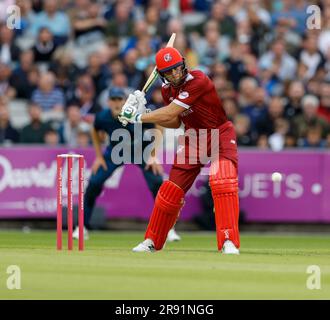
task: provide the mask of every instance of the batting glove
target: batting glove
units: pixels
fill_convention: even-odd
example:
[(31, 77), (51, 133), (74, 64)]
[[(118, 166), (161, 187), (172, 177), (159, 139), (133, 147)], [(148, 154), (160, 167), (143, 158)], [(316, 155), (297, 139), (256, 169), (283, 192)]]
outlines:
[(143, 91), (137, 90), (132, 94), (136, 97), (138, 104), (138, 113), (142, 113), (141, 114), (146, 112), (146, 108), (147, 100), (145, 98), (145, 93)]
[(134, 123), (134, 119), (133, 119), (137, 113), (138, 103), (137, 98), (132, 94), (130, 94), (127, 99), (125, 103), (122, 108), (120, 115), (118, 117), (119, 121), (125, 126), (129, 123)]

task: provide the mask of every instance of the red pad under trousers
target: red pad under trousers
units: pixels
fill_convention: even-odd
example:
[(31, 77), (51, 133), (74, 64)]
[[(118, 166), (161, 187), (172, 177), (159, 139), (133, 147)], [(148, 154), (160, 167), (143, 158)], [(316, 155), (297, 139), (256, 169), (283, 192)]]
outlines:
[(156, 250), (161, 250), (164, 245), (169, 231), (174, 225), (177, 219), (184, 202), (184, 191), (177, 185), (170, 181), (165, 181), (161, 186), (157, 194), (152, 214), (150, 218), (149, 224), (146, 231), (145, 238), (146, 240), (148, 238), (154, 240), (154, 245)]
[(221, 250), (225, 241), (230, 239), (238, 249), (240, 247), (239, 230), (238, 224), (239, 220), (239, 208), (238, 185), (238, 175), (236, 166), (234, 165), (232, 161), (225, 159), (221, 159), (211, 164), (211, 167), (209, 181), (214, 203), (216, 228), (218, 247), (219, 250)]

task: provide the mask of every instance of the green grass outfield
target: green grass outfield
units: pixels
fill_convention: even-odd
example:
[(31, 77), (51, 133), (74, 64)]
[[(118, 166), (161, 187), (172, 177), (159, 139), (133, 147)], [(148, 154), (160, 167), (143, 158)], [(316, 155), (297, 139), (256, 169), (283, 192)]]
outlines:
[[(152, 254), (132, 253), (130, 249), (142, 239), (143, 233), (96, 232), (92, 234), (84, 252), (69, 251), (56, 252), (55, 241), (56, 236), (54, 232), (37, 232), (25, 233), (17, 231), (0, 231), (0, 299), (217, 299), (330, 299), (330, 236), (310, 235), (265, 235), (243, 234), (241, 238), (241, 256), (225, 256), (216, 251), (215, 233), (182, 233), (183, 241), (168, 244), (163, 251)], [(321, 270), (321, 290), (309, 290), (306, 286), (307, 279), (310, 275), (306, 273), (308, 265), (318, 265)], [(11, 265), (18, 265), (21, 271), (21, 290), (7, 290), (7, 268)]]

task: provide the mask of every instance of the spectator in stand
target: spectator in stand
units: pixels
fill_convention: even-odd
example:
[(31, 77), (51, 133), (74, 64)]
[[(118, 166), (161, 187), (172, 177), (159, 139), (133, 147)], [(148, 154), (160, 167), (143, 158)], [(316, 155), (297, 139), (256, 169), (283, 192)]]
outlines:
[(218, 30), (218, 26), (216, 20), (211, 20), (206, 23), (204, 32), (205, 38), (196, 39), (193, 43), (193, 48), (198, 55), (200, 63), (201, 64), (208, 67), (218, 61), (224, 61), (229, 55), (229, 39), (221, 36)]
[(141, 39), (150, 34), (148, 30), (148, 26), (146, 22), (146, 21), (141, 19), (134, 22), (134, 26), (133, 35), (126, 40), (124, 48), (121, 51), (121, 55), (126, 55), (127, 52), (132, 49), (136, 49), (137, 45), (137, 42)]
[(236, 34), (237, 32), (237, 40), (241, 45), (242, 49), (243, 47), (245, 49), (241, 51), (242, 55), (246, 54), (251, 52), (251, 44), (252, 32), (251, 25), (248, 20), (244, 20), (240, 22), (237, 25)]
[(238, 90), (241, 79), (247, 76), (247, 71), (245, 68), (244, 62), (243, 61), (243, 57), (240, 50), (240, 44), (236, 41), (232, 41), (230, 47), (230, 54), (228, 58), (224, 61), (226, 68), (228, 72), (228, 79), (233, 83), (235, 90)]
[(310, 94), (314, 95), (318, 97), (320, 96), (321, 89), (322, 85), (322, 81), (319, 80), (315, 78), (311, 78), (306, 84), (306, 91)]
[(7, 65), (0, 62), (0, 97), (3, 97), (9, 100), (15, 97), (16, 95), (16, 91), (12, 86), (10, 82), (10, 78), (12, 74), (12, 70), (11, 70), (10, 66)]
[(96, 43), (104, 41), (104, 34), (107, 21), (102, 17), (100, 7), (98, 3), (94, 3), (90, 0), (74, 0), (74, 6), (69, 12), (70, 17), (73, 28), (75, 41), (78, 46), (84, 48), (88, 46), (92, 46)]
[(323, 15), (321, 20), (322, 22), (322, 27), (318, 40), (318, 46), (321, 52), (325, 55), (326, 55), (330, 47), (330, 5), (328, 5), (324, 7), (322, 11)]
[(228, 6), (223, 2), (225, 1), (220, 1), (218, 0), (213, 3), (210, 15), (210, 19), (217, 21), (218, 25), (219, 31), (221, 35), (229, 37), (231, 39), (235, 39), (236, 35), (236, 23), (232, 16), (228, 15)]
[(184, 33), (185, 33), (185, 28), (182, 19), (176, 18), (171, 18), (168, 22), (167, 24), (165, 37), (161, 38), (164, 44), (165, 47), (165, 45), (172, 34), (173, 33), (179, 34)]
[(19, 60), (19, 64), (14, 70), (10, 78), (10, 83), (16, 91), (16, 97), (23, 99), (30, 99), (32, 93), (37, 87), (37, 79), (33, 73), (35, 72), (39, 73), (34, 65), (34, 55), (32, 50), (28, 50), (21, 53)]
[(136, 47), (139, 53), (139, 58), (137, 59), (136, 66), (138, 70), (143, 71), (147, 69), (149, 65), (153, 65), (154, 63), (154, 53), (152, 50), (151, 45), (150, 47), (151, 40), (150, 36), (146, 35), (144, 37), (138, 40)]
[(91, 145), (91, 137), (90, 133), (91, 129), (89, 125), (88, 126), (85, 122), (81, 122), (78, 127), (77, 136), (76, 143), (77, 141), (77, 147), (80, 148), (85, 148)]
[(247, 76), (257, 78), (259, 71), (258, 61), (256, 57), (252, 54), (245, 54), (243, 58), (244, 68), (246, 70)]
[(256, 124), (256, 129), (258, 134), (260, 135), (264, 134), (267, 136), (271, 135), (275, 130), (275, 121), (280, 118), (283, 118), (284, 112), (284, 99), (281, 97), (273, 97), (270, 99), (269, 106), (267, 112), (264, 116), (260, 117)]
[(31, 101), (39, 105), (40, 105), (43, 111), (57, 111), (62, 112), (65, 105), (65, 101), (63, 91), (60, 89), (56, 88), (56, 79), (55, 75), (51, 72), (47, 72), (40, 75), (39, 83), (38, 84), (38, 88), (33, 92)]
[(281, 10), (273, 13), (272, 16), (272, 25), (274, 26), (278, 23), (284, 23), (292, 30), (299, 34), (303, 34), (306, 28), (306, 21), (307, 15), (304, 1), (282, 0), (281, 3)]
[(237, 13), (236, 12), (235, 19), (238, 23), (239, 22), (246, 20), (250, 18), (252, 14), (256, 16), (262, 23), (268, 26), (271, 24), (271, 17), (268, 11), (263, 8), (260, 0), (245, 0)]
[(43, 7), (43, 0), (32, 0), (32, 7), (34, 11), (34, 12), (39, 13), (42, 11)]
[(15, 29), (15, 34), (18, 36), (26, 36), (30, 29), (35, 19), (35, 14), (32, 7), (32, 1), (30, 0), (16, 0), (16, 4), (20, 9), (20, 15), (21, 13), (20, 22), (20, 27), (19, 29)]
[(300, 147), (307, 148), (326, 148), (327, 144), (326, 140), (322, 138), (322, 128), (318, 125), (314, 124), (307, 127), (306, 136), (298, 140), (298, 144)]
[(63, 124), (59, 129), (60, 143), (65, 144), (71, 147), (77, 147), (78, 145), (78, 134), (81, 129), (81, 126), (88, 126), (83, 120), (81, 114), (79, 105), (75, 105), (71, 104), (73, 105), (69, 105), (66, 111), (66, 119)]
[(292, 123), (294, 132), (298, 138), (307, 137), (307, 130), (309, 126), (314, 126), (316, 125), (321, 128), (321, 134), (324, 138), (329, 131), (330, 125), (326, 120), (317, 114), (317, 111), (319, 106), (319, 102), (318, 98), (312, 95), (306, 95), (302, 100), (302, 107), (303, 113), (294, 118)]
[(84, 74), (79, 77), (77, 81), (77, 85), (69, 102), (69, 106), (70, 105), (74, 104), (75, 106), (79, 106), (80, 114), (84, 121), (86, 121), (90, 123), (93, 122), (95, 113), (101, 110), (101, 106), (96, 102), (95, 86), (93, 80), (91, 76), (87, 74)]
[(240, 114), (236, 116), (235, 117), (233, 121), (233, 122), (237, 138), (237, 145), (240, 146), (251, 146), (255, 145), (255, 143), (252, 137), (250, 129), (250, 119), (246, 115)]
[(268, 136), (266, 134), (262, 134), (258, 136), (257, 142), (256, 144), (258, 149), (265, 150), (271, 149), (270, 148), (268, 140)]
[(266, 50), (267, 44), (267, 40), (270, 27), (269, 18), (271, 17), (267, 17), (264, 13), (268, 12), (259, 7), (259, 0), (249, 0), (243, 2), (246, 7), (246, 18), (240, 17), (243, 19), (238, 18), (239, 24), (245, 23), (249, 24), (247, 26), (249, 29), (249, 41), (252, 53), (258, 57)]
[(131, 18), (133, 6), (133, 2), (127, 1), (118, 1), (115, 5), (114, 17), (108, 21), (106, 28), (106, 37), (115, 37), (124, 38), (132, 36), (133, 32), (134, 24)]
[[(124, 73), (124, 63), (121, 59), (117, 58), (115, 59), (114, 59), (109, 63), (109, 67), (111, 75), (113, 76), (118, 73)], [(139, 56), (139, 53), (138, 54)]]
[(103, 64), (102, 58), (100, 53), (98, 52), (94, 52), (89, 56), (88, 61), (88, 65), (86, 69), (85, 68), (84, 73), (89, 74), (92, 78), (93, 80), (96, 93), (97, 97), (102, 91), (108, 87), (108, 83), (110, 78), (110, 74), (107, 65)]
[(58, 132), (55, 128), (51, 127), (49, 127), (46, 132), (45, 134), (44, 141), (45, 139), (45, 144), (50, 147), (56, 147), (60, 144), (60, 140)]
[(246, 106), (242, 111), (242, 113), (248, 116), (250, 120), (251, 125), (250, 123), (251, 130), (254, 134), (256, 131), (256, 125), (259, 120), (260, 119), (266, 116), (267, 110), (267, 97), (265, 89), (261, 87), (257, 87), (253, 93), (253, 99), (252, 104)]
[(15, 43), (14, 40), (14, 31), (8, 28), (6, 24), (0, 24), (0, 63), (6, 64), (9, 65), (13, 64), (19, 60), (20, 49), (18, 47)]
[(185, 61), (188, 67), (188, 68), (193, 69), (197, 67), (199, 63), (197, 53), (191, 47), (188, 42), (188, 40), (184, 33), (178, 33), (176, 36), (175, 42), (175, 46), (178, 51), (185, 57)]
[(161, 90), (161, 86), (156, 86), (155, 84), (155, 88), (152, 90), (150, 97), (150, 104), (148, 104), (148, 108), (149, 108), (152, 110), (159, 109), (157, 108), (163, 107), (164, 104), (163, 101)]
[(254, 103), (255, 95), (255, 91), (258, 87), (258, 83), (257, 83), (256, 79), (255, 79), (251, 77), (247, 77), (242, 79), (239, 83), (238, 102), (240, 109), (242, 109), (253, 104)]
[(264, 69), (271, 70), (273, 74), (277, 76), (281, 81), (292, 80), (295, 76), (297, 68), (297, 63), (295, 59), (286, 52), (285, 47), (284, 40), (278, 39), (272, 43), (271, 50), (262, 55), (259, 62), (259, 66)]
[(77, 78), (80, 71), (73, 61), (73, 57), (72, 52), (68, 49), (61, 47), (54, 53), (53, 60), (50, 65), (49, 70), (55, 74), (57, 78), (57, 83), (58, 87), (62, 89), (66, 97), (69, 90), (73, 85)]
[(259, 82), (260, 80), (261, 85), (266, 91), (268, 96), (273, 96), (280, 95), (283, 93), (284, 89), (283, 85), (277, 74), (275, 74), (271, 68), (263, 67), (261, 67), (258, 76)]
[(281, 20), (281, 19), (276, 22), (274, 30), (272, 34), (269, 34), (269, 36), (272, 40), (279, 39), (283, 39), (284, 42), (287, 49), (287, 51), (290, 55), (295, 56), (300, 46), (302, 41), (301, 36), (294, 31), (286, 20)]
[(275, 120), (274, 129), (274, 133), (269, 136), (268, 141), (270, 148), (274, 151), (280, 151), (284, 149), (286, 141), (286, 137), (289, 131), (290, 125), (288, 120), (283, 118), (279, 118)]
[(227, 89), (228, 83), (229, 83), (225, 77), (220, 75), (214, 75), (212, 78), (212, 80), (214, 84), (216, 90), (218, 94), (221, 99), (225, 99), (226, 98), (224, 94), (226, 89)]
[(44, 123), (42, 119), (42, 110), (40, 106), (36, 104), (32, 103), (29, 106), (30, 123), (24, 127), (23, 128), (20, 133), (20, 143), (33, 144), (41, 144), (45, 143), (45, 135), (47, 131), (49, 128), (49, 123)]
[(330, 82), (323, 82), (320, 87), (320, 106), (318, 110), (318, 114), (327, 120), (328, 123), (330, 123)]
[(289, 86), (287, 94), (288, 100), (285, 106), (285, 117), (290, 120), (291, 120), (302, 113), (301, 103), (303, 98), (305, 94), (305, 89), (303, 83), (300, 81), (292, 81)]
[(314, 77), (318, 69), (323, 68), (325, 63), (325, 59), (323, 55), (318, 49), (317, 38), (315, 35), (311, 34), (306, 34), (304, 38), (303, 44), (303, 48), (298, 55), (298, 63), (301, 63), (305, 65), (307, 70), (305, 76), (304, 75), (304, 80), (308, 80)]
[(140, 88), (142, 83), (143, 77), (143, 72), (137, 69), (136, 66), (137, 61), (139, 56), (139, 54), (137, 50), (133, 48), (133, 49), (128, 50), (124, 57), (124, 67), (123, 69), (126, 76), (128, 80), (128, 86), (134, 88)]
[[(125, 74), (123, 73), (116, 73), (112, 78), (112, 80), (109, 87), (114, 86), (125, 89), (126, 88), (130, 90), (128, 91), (134, 91), (135, 88), (128, 88), (128, 80)], [(150, 76), (150, 73), (149, 74)]]
[(54, 40), (56, 44), (64, 44), (68, 39), (70, 35), (71, 29), (70, 21), (68, 16), (65, 12), (59, 11), (58, 6), (57, 0), (45, 0), (43, 3), (43, 11), (36, 15), (36, 16), (31, 27), (31, 30), (35, 37), (37, 37), (39, 33), (41, 28), (47, 28), (54, 36)]
[(154, 3), (150, 4), (150, 5), (146, 10), (144, 15), (147, 23), (148, 29), (149, 34), (153, 36), (159, 36), (163, 38), (166, 31), (166, 26), (170, 18), (170, 14), (168, 11), (164, 10), (160, 7), (160, 1), (158, 1), (158, 5), (156, 1)]
[(326, 140), (326, 148), (328, 148), (329, 150), (330, 146), (330, 132), (328, 135), (327, 133)]
[(216, 76), (220, 76), (220, 77), (228, 79), (228, 72), (225, 64), (220, 62), (217, 62), (211, 66), (210, 71), (209, 77), (212, 78)]
[(293, 132), (289, 130), (290, 131), (286, 134), (285, 139), (285, 143), (284, 148), (293, 148), (297, 147), (297, 138)]
[(53, 35), (48, 28), (44, 27), (40, 28), (37, 40), (33, 48), (34, 55), (35, 59), (36, 62), (40, 62), (49, 64), (55, 51), (56, 51), (57, 46), (55, 42), (54, 43), (54, 39)]
[(224, 109), (229, 120), (233, 122), (235, 117), (239, 114), (239, 108), (237, 103), (235, 99), (231, 98), (226, 98), (222, 100), (222, 101)]
[(19, 142), (19, 132), (12, 126), (10, 121), (9, 112), (7, 104), (4, 103), (0, 101), (0, 144), (11, 143), (15, 143)]

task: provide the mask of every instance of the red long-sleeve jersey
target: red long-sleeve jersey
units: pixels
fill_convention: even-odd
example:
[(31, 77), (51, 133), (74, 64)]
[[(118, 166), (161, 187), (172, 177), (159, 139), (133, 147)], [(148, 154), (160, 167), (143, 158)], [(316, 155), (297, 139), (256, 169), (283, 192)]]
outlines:
[(192, 129), (209, 129), (218, 128), (227, 121), (227, 117), (223, 108), (220, 98), (219, 98), (213, 83), (202, 71), (196, 70), (188, 73), (188, 74), (183, 85), (178, 88), (174, 88), (168, 84), (164, 84), (162, 88), (162, 95), (166, 105), (170, 104), (172, 101), (178, 105), (179, 105), (187, 109), (180, 114), (180, 117), (185, 126), (185, 130)]

